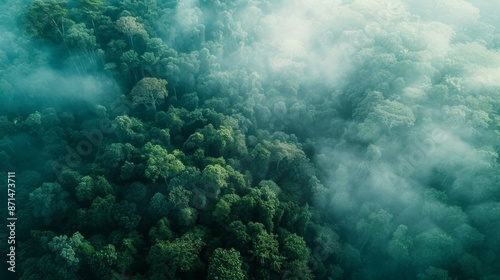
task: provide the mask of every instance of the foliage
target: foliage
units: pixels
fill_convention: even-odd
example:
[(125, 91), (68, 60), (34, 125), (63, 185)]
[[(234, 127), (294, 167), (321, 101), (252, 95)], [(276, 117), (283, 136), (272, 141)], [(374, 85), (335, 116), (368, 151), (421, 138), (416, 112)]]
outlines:
[(168, 93), (166, 87), (167, 81), (162, 79), (152, 78), (143, 78), (134, 86), (130, 94), (133, 104), (137, 105), (142, 104), (149, 108), (150, 105), (154, 109), (156, 109), (156, 105), (160, 103), (161, 100), (167, 97)]
[(227, 279), (243, 280), (245, 275), (241, 267), (242, 265), (241, 257), (239, 252), (233, 249), (228, 250), (220, 248), (217, 248), (213, 253), (210, 259), (210, 264), (208, 270), (208, 279), (218, 280)]
[(500, 270), (500, 175), (499, 144), (500, 126), (498, 73), (500, 40), (497, 8), (492, 1), (311, 1), (170, 1), (32, 0), (27, 2), (3, 1), (0, 46), (0, 164), (6, 172), (16, 171), (16, 195), (16, 218), (16, 257), (20, 279), (483, 279), (496, 279)]
[(143, 148), (145, 156), (147, 159), (147, 167), (145, 172), (145, 176), (155, 182), (158, 177), (162, 177), (166, 182), (168, 178), (174, 177), (182, 172), (185, 168), (184, 164), (176, 158), (176, 156), (168, 153), (165, 149), (158, 145), (154, 145), (148, 142)]
[(43, 183), (40, 187), (36, 189), (31, 193), (29, 195), (29, 204), (32, 209), (34, 217), (41, 218), (45, 224), (49, 224), (55, 219), (61, 219), (65, 217), (66, 211), (70, 209), (69, 200), (69, 194), (61, 188), (63, 187), (57, 183)]

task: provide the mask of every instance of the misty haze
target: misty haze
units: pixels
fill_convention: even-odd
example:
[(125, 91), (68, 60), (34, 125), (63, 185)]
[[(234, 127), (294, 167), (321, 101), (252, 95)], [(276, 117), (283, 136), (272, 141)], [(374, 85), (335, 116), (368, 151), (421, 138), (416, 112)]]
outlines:
[(0, 205), (3, 222), (0, 232), (1, 279), (44, 280), (167, 280), (171, 279), (246, 280), (333, 280), (337, 279), (500, 280), (500, 4), (492, 0), (135, 0), (24, 0), (0, 2)]

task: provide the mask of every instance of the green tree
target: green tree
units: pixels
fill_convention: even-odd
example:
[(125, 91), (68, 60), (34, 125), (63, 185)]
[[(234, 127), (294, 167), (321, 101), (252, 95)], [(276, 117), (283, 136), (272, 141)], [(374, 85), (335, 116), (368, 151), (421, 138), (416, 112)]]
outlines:
[(283, 267), (283, 278), (287, 279), (308, 280), (313, 280), (314, 276), (311, 270), (308, 266), (306, 261), (295, 260), (290, 262), (286, 262)]
[(172, 241), (162, 240), (154, 244), (150, 249), (147, 257), (147, 261), (151, 266), (150, 274), (151, 273), (153, 277), (163, 277), (163, 279), (173, 279), (175, 274), (177, 271), (186, 272), (193, 270), (199, 263), (199, 254), (204, 244), (202, 237), (198, 232), (189, 232)]
[(394, 231), (393, 236), (388, 245), (387, 249), (389, 254), (396, 262), (404, 264), (408, 264), (411, 259), (410, 253), (412, 249), (413, 241), (411, 237), (407, 235), (407, 230), (408, 230), (407, 226), (403, 225), (399, 225), (397, 229)]
[(79, 219), (78, 225), (82, 231), (87, 231), (91, 229), (98, 231), (106, 231), (111, 230), (110, 225), (113, 225), (112, 212), (113, 207), (116, 198), (110, 194), (102, 198), (98, 197), (93, 200), (91, 204), (90, 209), (79, 209), (77, 213), (78, 221)]
[(236, 213), (238, 213), (238, 218), (244, 221), (252, 221), (262, 223), (270, 231), (272, 231), (274, 227), (274, 219), (276, 212), (279, 208), (279, 201), (277, 198), (276, 193), (272, 191), (269, 187), (264, 184), (257, 188), (252, 188), (249, 194), (243, 196), (240, 200), (235, 203)]
[(228, 185), (227, 179), (229, 178), (229, 175), (225, 168), (217, 164), (213, 165), (208, 165), (203, 169), (202, 174), (202, 179), (205, 186), (206, 195), (209, 197), (214, 199), (217, 198), (223, 188), (227, 187)]
[(109, 244), (94, 252), (90, 259), (90, 266), (94, 275), (99, 279), (111, 279), (112, 270), (116, 264), (118, 256), (116, 252), (115, 245)]
[(243, 280), (246, 275), (242, 269), (242, 261), (240, 255), (238, 251), (232, 248), (228, 250), (227, 249), (217, 248), (210, 257), (210, 261), (208, 269), (208, 280), (224, 280), (226, 279)]
[(108, 170), (110, 174), (118, 168), (126, 158), (126, 154), (125, 150), (127, 149), (125, 145), (121, 143), (113, 143), (102, 147), (104, 148), (102, 150), (96, 157), (96, 162), (97, 162)]
[(59, 2), (54, 0), (34, 0), (28, 9), (27, 18), (31, 31), (36, 35), (54, 42), (61, 42), (64, 37), (65, 26), (69, 21), (67, 18), (68, 12), (66, 8), (67, 2), (63, 1)]
[(94, 189), (92, 177), (88, 176), (84, 176), (80, 181), (76, 187), (76, 199), (78, 199), (78, 201), (90, 201), (94, 199)]
[(261, 180), (265, 178), (267, 174), (270, 160), (271, 156), (271, 152), (263, 145), (259, 143), (254, 148), (249, 155), (249, 161), (251, 162), (250, 169), (256, 178)]
[(168, 196), (168, 200), (171, 207), (175, 209), (182, 209), (188, 207), (190, 199), (192, 192), (188, 190), (181, 186), (177, 186), (173, 187)]
[(144, 104), (148, 109), (150, 106), (156, 111), (156, 105), (159, 104), (162, 100), (168, 96), (168, 92), (166, 88), (167, 82), (165, 79), (152, 78), (147, 77), (142, 79), (135, 85), (130, 93), (131, 98), (134, 105)]
[[(149, 136), (144, 127), (144, 123), (138, 119), (133, 117), (122, 115), (115, 118), (113, 122), (113, 127), (118, 137), (122, 143), (131, 143), (136, 147), (144, 145), (144, 143), (149, 137)], [(123, 150), (123, 146), (119, 145), (121, 146)], [(110, 162), (117, 161), (114, 160)]]
[(130, 203), (126, 201), (122, 201), (117, 203), (113, 206), (112, 212), (111, 214), (116, 225), (128, 231), (135, 229), (138, 225), (140, 221), (141, 217), (135, 213), (136, 209), (136, 205), (134, 203)]
[(94, 179), (90, 176), (85, 176), (80, 179), (79, 183), (76, 187), (76, 196), (79, 201), (91, 201), (98, 197), (104, 197), (108, 195), (113, 195), (114, 193), (113, 187), (108, 182), (104, 177), (100, 176)]
[(94, 13), (99, 10), (102, 6), (102, 1), (100, 0), (77, 0), (83, 7), (84, 11), (90, 16), (93, 16), (93, 12)]
[(137, 74), (136, 68), (139, 66), (140, 62), (139, 56), (136, 51), (132, 50), (128, 50), (128, 51), (123, 52), (120, 57), (121, 65), (122, 72), (125, 77), (127, 77), (128, 73), (131, 72), (133, 73), (135, 80), (133, 81), (137, 81), (138, 77), (138, 72)]
[(369, 114), (368, 117), (378, 122), (380, 122), (389, 128), (389, 130), (395, 127), (402, 126), (408, 127), (413, 125), (416, 119), (413, 113), (412, 109), (396, 101), (385, 100), (377, 105), (374, 109), (373, 113)]
[(281, 241), (282, 251), (284, 256), (289, 261), (297, 260), (307, 262), (309, 258), (310, 254), (309, 250), (304, 239), (296, 234), (294, 233), (285, 232), (282, 234), (285, 235), (281, 237)]
[(204, 147), (205, 145), (204, 140), (205, 142), (204, 136), (203, 134), (199, 132), (196, 132), (191, 135), (188, 138), (184, 143), (183, 146), (183, 148), (186, 153), (189, 152), (193, 151), (201, 147)]
[(220, 156), (225, 154), (227, 149), (233, 144), (234, 140), (232, 127), (222, 126), (218, 129), (214, 130), (209, 129), (206, 135), (206, 139), (208, 144), (209, 144), (208, 148), (211, 153), (215, 157)]
[(275, 235), (264, 230), (262, 230), (252, 241), (252, 247), (250, 251), (252, 258), (258, 266), (265, 270), (269, 270), (275, 272), (279, 272), (283, 263), (284, 259), (279, 252), (279, 243)]
[(119, 18), (116, 22), (116, 28), (121, 32), (128, 36), (131, 44), (132, 48), (136, 48), (134, 46), (134, 42), (133, 38), (136, 34), (144, 38), (147, 38), (147, 33), (145, 29), (144, 28), (143, 24), (139, 23), (135, 17), (129, 16), (124, 16)]
[(67, 211), (70, 209), (69, 198), (69, 194), (61, 188), (63, 187), (57, 183), (43, 183), (42, 186), (36, 189), (31, 193), (29, 195), (29, 204), (32, 209), (34, 217), (38, 218), (42, 218), (45, 224), (50, 224), (54, 220), (59, 220), (66, 216)]
[(172, 241), (174, 237), (174, 234), (170, 227), (170, 223), (168, 219), (164, 217), (159, 220), (158, 221), (155, 226), (152, 227), (149, 232), (149, 239), (151, 244), (154, 244), (161, 241)]
[(65, 35), (65, 39), (69, 47), (71, 47), (82, 52), (86, 54), (90, 61), (93, 61), (93, 57), (96, 46), (96, 38), (93, 33), (94, 33), (92, 29), (87, 28), (84, 23), (80, 23), (72, 25)]
[(55, 236), (48, 244), (49, 249), (56, 254), (56, 261), (60, 263), (61, 265), (66, 267), (70, 270), (77, 271), (80, 261), (77, 255), (73, 246), (75, 246), (73, 240), (68, 240), (68, 236)]
[(237, 218), (237, 214), (231, 209), (233, 204), (237, 202), (241, 199), (238, 195), (234, 194), (227, 194), (223, 196), (220, 199), (217, 203), (213, 212), (213, 215), (215, 219), (219, 224), (224, 225), (233, 221), (230, 219), (234, 219)]
[(149, 210), (154, 216), (159, 217), (167, 215), (170, 210), (170, 209), (167, 198), (163, 194), (159, 193), (155, 193), (151, 199), (149, 205)]
[(94, 251), (93, 246), (87, 241), (84, 238), (79, 232), (75, 232), (69, 239), (66, 235), (56, 236), (51, 239), (47, 244), (48, 249), (55, 254), (55, 262), (69, 271), (76, 272), (82, 264), (86, 262)]
[(386, 247), (392, 227), (391, 221), (393, 215), (384, 210), (379, 210), (378, 212), (369, 214), (369, 217), (366, 219), (362, 219), (357, 223), (356, 228), (359, 237), (358, 242), (358, 246), (368, 251), (373, 252), (372, 250), (381, 250)]
[(415, 265), (422, 266), (446, 264), (456, 256), (458, 249), (453, 238), (444, 232), (436, 228), (426, 231), (416, 236), (414, 241), (413, 260)]
[(187, 208), (183, 208), (176, 211), (177, 213), (175, 217), (178, 225), (184, 228), (190, 228), (195, 225), (197, 217), (197, 210), (191, 207), (185, 207)]
[(145, 172), (145, 176), (150, 179), (154, 182), (161, 176), (164, 180), (167, 185), (167, 179), (178, 175), (185, 170), (184, 164), (173, 155), (168, 153), (167, 150), (158, 145), (154, 145), (148, 142), (143, 148), (144, 153), (144, 157), (147, 158), (147, 166)]
[(154, 53), (150, 52), (146, 52), (142, 55), (141, 56), (141, 63), (142, 71), (146, 70), (149, 73), (154, 73), (154, 67), (157, 63), (159, 61), (159, 57), (156, 57)]
[(35, 129), (38, 127), (41, 127), (42, 121), (41, 123), (42, 116), (38, 111), (34, 111), (36, 112), (30, 114), (26, 119), (25, 124)]
[(130, 270), (135, 261), (137, 262), (139, 255), (139, 250), (143, 249), (145, 245), (142, 239), (142, 236), (135, 231), (133, 231), (125, 235), (121, 234), (117, 234), (116, 237), (117, 241), (113, 242), (116, 247), (117, 257), (116, 266), (118, 270), (123, 272)]
[(79, 279), (77, 273), (71, 270), (67, 270), (66, 267), (56, 262), (50, 254), (43, 254), (45, 255), (34, 258), (29, 258), (22, 262), (23, 263), (19, 266), (23, 268), (19, 279), (24, 280), (40, 279), (47, 280), (53, 280), (62, 279), (75, 280)]

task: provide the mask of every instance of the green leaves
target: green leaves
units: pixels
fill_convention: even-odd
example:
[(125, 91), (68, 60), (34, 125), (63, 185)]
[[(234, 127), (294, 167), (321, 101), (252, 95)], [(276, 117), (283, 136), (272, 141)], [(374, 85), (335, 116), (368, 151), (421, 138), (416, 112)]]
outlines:
[(45, 224), (49, 224), (55, 219), (61, 218), (65, 216), (67, 210), (70, 208), (69, 203), (69, 194), (65, 191), (62, 188), (58, 183), (43, 183), (42, 186), (34, 190), (29, 196), (29, 203), (32, 209), (34, 217), (41, 218)]
[(168, 153), (167, 150), (158, 145), (154, 145), (148, 142), (143, 148), (143, 150), (147, 159), (147, 167), (145, 171), (145, 176), (150, 179), (154, 182), (160, 177), (164, 178), (165, 182), (169, 178), (179, 175), (185, 168), (184, 164), (173, 155)]
[(151, 199), (149, 205), (149, 210), (153, 215), (158, 216), (163, 216), (167, 215), (170, 210), (171, 210), (168, 203), (167, 199), (163, 194), (159, 193), (155, 193), (153, 197)]
[(304, 239), (296, 234), (286, 233), (282, 240), (282, 250), (284, 255), (288, 261), (298, 260), (303, 262), (307, 262), (309, 258), (310, 254), (309, 250)]
[(403, 126), (409, 127), (413, 125), (416, 120), (412, 110), (408, 107), (396, 101), (384, 100), (383, 102), (375, 107), (373, 114), (375, 119), (379, 121), (390, 129), (394, 127)]
[(130, 203), (126, 201), (122, 201), (113, 206), (112, 213), (113, 219), (116, 225), (125, 230), (130, 231), (134, 229), (138, 226), (141, 217), (135, 213), (136, 207), (135, 203)]
[(176, 186), (174, 187), (173, 187), (169, 194), (168, 199), (169, 203), (172, 208), (180, 209), (188, 207), (188, 206), (192, 192), (180, 186)]
[(93, 253), (90, 259), (90, 264), (92, 271), (98, 278), (103, 279), (110, 279), (111, 272), (112, 267), (116, 264), (117, 260), (117, 254), (114, 245), (109, 244)]
[(116, 22), (116, 28), (121, 32), (128, 36), (130, 40), (132, 48), (134, 48), (134, 44), (133, 37), (136, 35), (146, 38), (148, 37), (146, 30), (144, 28), (143, 24), (137, 22), (136, 18), (131, 16), (126, 16), (119, 18)]
[(412, 251), (413, 242), (412, 238), (407, 234), (408, 227), (404, 225), (399, 225), (393, 234), (393, 236), (388, 245), (387, 249), (389, 254), (396, 262), (406, 264), (411, 260), (410, 255), (411, 249)]
[[(160, 103), (168, 94), (166, 87), (167, 81), (163, 79), (151, 78), (143, 78), (136, 84), (130, 93), (131, 98), (134, 105), (144, 104), (148, 109), (150, 105), (156, 111), (156, 105)], [(133, 51), (127, 51), (122, 56), (122, 60), (129, 61), (138, 61), (137, 54)]]
[(174, 238), (174, 234), (171, 229), (169, 220), (164, 217), (159, 220), (158, 221), (155, 226), (152, 227), (149, 232), (149, 239), (152, 244), (162, 241), (170, 241)]
[(47, 244), (50, 250), (56, 253), (56, 261), (58, 261), (64, 265), (70, 267), (74, 267), (76, 271), (80, 261), (77, 257), (73, 246), (77, 245), (78, 240), (77, 238), (69, 240), (67, 236), (57, 236), (52, 239), (53, 240)]
[(150, 272), (154, 275), (162, 275), (166, 279), (172, 278), (176, 271), (181, 271), (186, 272), (194, 269), (199, 261), (198, 254), (199, 254), (204, 243), (199, 232), (189, 232), (178, 238), (173, 241), (160, 241), (153, 245), (148, 253), (147, 260), (151, 267), (152, 268)]
[(54, 0), (35, 0), (30, 6), (27, 14), (27, 18), (30, 29), (34, 34), (53, 42), (59, 42), (63, 40), (64, 34), (64, 25), (68, 12), (65, 7), (67, 3), (66, 1), (58, 2)]
[(102, 4), (102, 1), (100, 0), (77, 0), (84, 8), (87, 11), (95, 11), (101, 8)]
[(91, 229), (99, 231), (111, 230), (109, 226), (113, 224), (112, 221), (112, 210), (116, 198), (110, 194), (102, 198), (98, 197), (93, 200), (91, 204), (90, 209), (79, 209), (77, 213), (78, 221), (82, 231)]
[(41, 123), (42, 117), (42, 115), (37, 111), (29, 115), (25, 122), (25, 124), (31, 127), (35, 128), (41, 126), (42, 122)]
[(217, 198), (222, 188), (229, 186), (227, 180), (229, 177), (229, 175), (225, 168), (217, 164), (213, 165), (207, 165), (204, 169), (202, 173), (202, 179), (205, 185), (205, 189), (208, 195), (212, 198)]
[(81, 180), (76, 188), (76, 196), (79, 201), (91, 201), (98, 196), (102, 198), (109, 194), (114, 194), (114, 191), (112, 187), (109, 183), (104, 177), (100, 176), (94, 179), (89, 176), (83, 176)]
[(242, 269), (242, 261), (239, 252), (232, 248), (228, 250), (220, 248), (217, 248), (213, 253), (210, 259), (210, 263), (208, 269), (208, 280), (224, 280), (228, 279), (237, 280), (243, 280), (245, 275)]
[(251, 253), (253, 258), (258, 265), (265, 269), (269, 269), (273, 271), (278, 272), (282, 265), (284, 259), (279, 253), (279, 244), (276, 238), (276, 235), (269, 233), (265, 231), (261, 231), (252, 242), (252, 246)]
[(228, 219), (238, 217), (238, 213), (235, 213), (232, 209), (232, 205), (237, 202), (241, 199), (238, 195), (234, 194), (227, 194), (222, 197), (217, 203), (214, 212), (213, 210), (213, 215), (216, 221), (222, 225), (224, 225), (229, 222), (232, 222)]
[(96, 45), (96, 38), (93, 33), (93, 30), (86, 28), (85, 23), (78, 23), (80, 24), (75, 24), (71, 26), (71, 27), (65, 35), (65, 39), (69, 46), (79, 50), (87, 53), (91, 52), (95, 49)]
[(430, 265), (439, 265), (447, 263), (450, 260), (455, 258), (457, 253), (458, 248), (455, 243), (454, 239), (446, 233), (436, 228), (435, 229), (431, 229), (417, 235), (414, 242), (413, 258), (414, 264), (423, 267)]

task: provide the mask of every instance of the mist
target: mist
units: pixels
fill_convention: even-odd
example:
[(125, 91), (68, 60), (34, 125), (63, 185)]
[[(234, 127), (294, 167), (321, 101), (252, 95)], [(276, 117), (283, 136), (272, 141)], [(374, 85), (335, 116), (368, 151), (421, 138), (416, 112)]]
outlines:
[[(216, 1), (72, 1), (66, 2), (37, 1), (1, 4), (11, 14), (2, 14), (0, 46), (0, 75), (2, 168), (15, 169), (27, 184), (19, 195), (27, 201), (18, 211), (32, 223), (18, 230), (21, 244), (40, 244), (40, 252), (22, 248), (21, 279), (46, 273), (41, 266), (30, 268), (34, 259), (43, 257), (50, 265), (65, 262), (58, 276), (92, 279), (135, 276), (148, 279), (500, 279), (500, 114), (500, 17), (492, 1), (438, 0), (410, 1), (406, 0)], [(58, 241), (74, 249), (73, 260), (63, 256)], [(115, 254), (104, 266), (102, 258)], [(49, 13), (36, 5), (51, 7)]]

